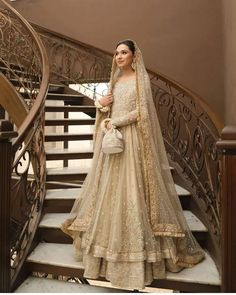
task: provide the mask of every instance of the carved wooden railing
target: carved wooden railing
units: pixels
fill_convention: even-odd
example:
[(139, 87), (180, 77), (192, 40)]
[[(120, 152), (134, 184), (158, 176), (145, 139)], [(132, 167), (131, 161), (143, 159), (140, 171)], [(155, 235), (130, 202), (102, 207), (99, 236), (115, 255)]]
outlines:
[[(7, 97), (2, 96), (4, 92), (0, 87), (0, 104), (8, 106), (6, 118), (10, 117), (11, 123), (7, 120), (1, 121), (0, 128), (0, 205), (1, 217), (0, 238), (1, 242), (0, 263), (0, 292), (10, 292), (16, 283), (26, 257), (29, 252), (40, 217), (45, 191), (45, 180), (46, 172), (44, 144), (44, 103), (47, 91), (49, 78), (49, 70), (46, 52), (41, 41), (38, 36), (29, 24), (8, 4), (4, 0), (0, 0), (0, 63), (1, 71), (12, 84), (10, 93), (14, 96), (13, 83), (18, 93), (15, 97), (8, 97), (17, 101), (20, 96), (26, 109), (26, 113), (20, 122), (13, 122), (17, 116), (14, 106), (7, 104)], [(14, 124), (15, 133), (10, 124)], [(24, 98), (20, 95), (24, 92)]]
[(38, 32), (46, 48), (50, 64), (50, 82), (67, 84), (73, 83), (104, 82), (108, 81), (111, 67), (111, 56), (104, 51), (98, 49), (80, 42), (42, 28), (38, 26), (34, 25), (34, 29)]
[(216, 143), (220, 137), (220, 133), (223, 127), (223, 125), (206, 103), (202, 99), (192, 92), (174, 81), (162, 75), (154, 73), (150, 73), (154, 101), (160, 122), (166, 148), (169, 158), (170, 165), (174, 167), (177, 174), (175, 181), (190, 191), (192, 195), (192, 202), (191, 209), (204, 223), (208, 229), (209, 235), (206, 246), (209, 250), (220, 270), (221, 260), (220, 246), (221, 238), (221, 202), (220, 169), (220, 155), (216, 147)]

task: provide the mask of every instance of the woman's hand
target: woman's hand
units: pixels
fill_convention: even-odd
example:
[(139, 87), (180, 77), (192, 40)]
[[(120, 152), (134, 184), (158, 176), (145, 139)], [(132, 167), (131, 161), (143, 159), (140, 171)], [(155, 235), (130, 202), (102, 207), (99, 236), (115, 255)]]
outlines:
[(104, 107), (107, 106), (113, 102), (113, 97), (112, 93), (108, 93), (108, 94), (99, 99), (99, 103)]
[(106, 127), (108, 130), (112, 128), (112, 121), (109, 121), (106, 126)]

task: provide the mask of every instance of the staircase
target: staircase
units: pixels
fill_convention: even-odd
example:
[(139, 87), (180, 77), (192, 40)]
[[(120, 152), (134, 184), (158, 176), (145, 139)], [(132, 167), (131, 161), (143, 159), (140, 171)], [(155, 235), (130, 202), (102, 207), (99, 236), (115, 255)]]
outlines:
[[(95, 109), (93, 101), (61, 85), (51, 84), (49, 90), (46, 103), (45, 139), (47, 166), (47, 191), (44, 203), (42, 218), (37, 231), (37, 245), (27, 259), (26, 266), (29, 276), (15, 292), (56, 292), (117, 292), (116, 288), (99, 286), (104, 279), (100, 278), (97, 282), (83, 279), (83, 264), (75, 261), (72, 240), (60, 230), (60, 225), (68, 216), (75, 199), (80, 197), (83, 182), (89, 170), (89, 160), (93, 155), (91, 142), (92, 138), (92, 127), (95, 121)], [(219, 292), (221, 283), (217, 268), (210, 254), (206, 250), (206, 259), (193, 268), (184, 270), (179, 273), (167, 273), (166, 280), (155, 280), (150, 287), (163, 288), (188, 292)], [(207, 240), (208, 230), (200, 220), (194, 214), (191, 209), (191, 196), (189, 192), (176, 184), (177, 190), (187, 221), (192, 232), (203, 248)], [(76, 131), (71, 132), (71, 126), (75, 126)], [(52, 166), (59, 161), (61, 166)], [(71, 165), (70, 160), (77, 161)], [(72, 280), (83, 284), (72, 283)], [(77, 118), (71, 118), (74, 113)], [(57, 280), (63, 277), (65, 280)], [(143, 290), (148, 292), (149, 288)]]
[[(0, 0), (1, 34), (0, 77), (0, 211), (1, 215), (0, 232), (0, 292), (118, 292), (103, 279), (91, 280), (83, 279), (83, 266), (74, 260), (72, 240), (59, 229), (60, 224), (68, 215), (75, 199), (79, 197), (83, 182), (89, 170), (92, 156), (92, 129), (95, 119), (95, 109), (91, 99), (66, 87), (70, 83), (107, 82), (110, 72), (112, 55), (99, 49), (36, 26), (32, 29), (25, 19), (4, 0)], [(149, 71), (154, 100), (177, 190), (187, 221), (193, 233), (206, 252), (206, 260), (191, 269), (186, 269), (177, 274), (168, 273), (165, 280), (154, 281), (151, 287), (145, 288), (145, 292), (155, 292), (157, 287), (186, 292), (235, 292), (236, 288), (235, 280), (236, 266), (235, 251), (236, 237), (235, 233), (236, 219), (235, 183), (236, 171), (236, 126), (225, 126), (215, 114), (203, 99), (182, 85), (160, 73)], [(46, 105), (46, 123), (44, 127), (44, 106), (49, 80), (50, 84)], [(25, 169), (21, 170), (22, 162), (26, 162)], [(46, 194), (45, 199), (45, 181), (47, 177)], [(44, 148), (44, 138), (46, 142), (46, 154)]]

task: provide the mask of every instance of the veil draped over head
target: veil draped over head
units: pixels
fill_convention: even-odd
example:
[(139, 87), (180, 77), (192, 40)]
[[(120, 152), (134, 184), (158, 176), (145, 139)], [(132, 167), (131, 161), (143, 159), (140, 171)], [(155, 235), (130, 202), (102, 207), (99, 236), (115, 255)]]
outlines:
[[(140, 202), (146, 206), (147, 212), (147, 217), (152, 231), (151, 235), (154, 235), (161, 247), (160, 251), (156, 250), (155, 254), (159, 261), (163, 261), (163, 258), (171, 258), (172, 264), (172, 270), (178, 271), (183, 267), (191, 267), (203, 259), (204, 253), (192, 235), (185, 218), (176, 191), (170, 170), (162, 135), (153, 100), (149, 76), (145, 68), (141, 52), (134, 41), (130, 40), (135, 44), (134, 64), (134, 68), (136, 75), (136, 110), (138, 114), (137, 122), (138, 144), (141, 166), (141, 181), (144, 188), (144, 194), (145, 202)], [(80, 256), (82, 233), (88, 231), (88, 236), (93, 236), (86, 243), (87, 252), (92, 245), (94, 232), (89, 232), (90, 231), (96, 230), (96, 226), (90, 228), (91, 221), (97, 222), (94, 218), (94, 212), (97, 202), (98, 188), (107, 184), (106, 179), (103, 179), (104, 183), (101, 183), (100, 177), (105, 157), (102, 153), (101, 149), (103, 134), (101, 123), (107, 116), (107, 114), (97, 110), (94, 137), (94, 155), (90, 172), (84, 183), (80, 197), (76, 200), (72, 209), (70, 217), (62, 224), (62, 230), (73, 237), (75, 246)], [(120, 71), (116, 64), (115, 56), (114, 55), (112, 66), (109, 89), (112, 93)]]
[[(202, 250), (193, 236), (187, 224), (175, 187), (171, 173), (158, 118), (153, 100), (149, 76), (146, 70), (141, 52), (134, 40), (129, 40), (134, 43), (135, 49), (134, 60), (133, 64), (136, 75), (136, 89), (137, 95), (136, 104), (136, 108), (138, 112), (138, 128), (140, 137), (141, 151), (144, 170), (144, 180), (146, 203), (149, 221), (152, 229), (155, 236), (176, 237), (176, 247), (172, 248), (172, 257), (175, 257), (174, 262), (183, 267), (191, 267), (202, 259), (204, 255)], [(102, 136), (100, 125), (101, 122), (107, 115), (97, 110), (94, 139), (94, 145), (96, 149), (96, 140)], [(111, 75), (108, 89), (112, 92), (120, 71), (116, 63), (114, 54), (112, 65)]]

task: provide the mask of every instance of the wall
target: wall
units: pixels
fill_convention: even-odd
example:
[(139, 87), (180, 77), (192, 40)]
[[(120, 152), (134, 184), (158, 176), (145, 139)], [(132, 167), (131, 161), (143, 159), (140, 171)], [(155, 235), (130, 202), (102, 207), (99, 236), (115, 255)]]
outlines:
[(224, 36), (225, 64), (224, 73), (225, 73), (224, 77), (225, 81), (225, 112), (226, 124), (232, 125), (236, 125), (236, 0), (222, 0), (222, 5), (224, 16)]
[(224, 115), (224, 89), (223, 68), (224, 62), (223, 39), (223, 31), (222, 0), (150, 0), (146, 1), (136, 0), (85, 0), (19, 0), (11, 4), (30, 21), (94, 46), (112, 52), (117, 41), (128, 37), (136, 40), (143, 52), (146, 65), (149, 69), (160, 72), (172, 78), (195, 92), (207, 100), (211, 107), (222, 119)]

